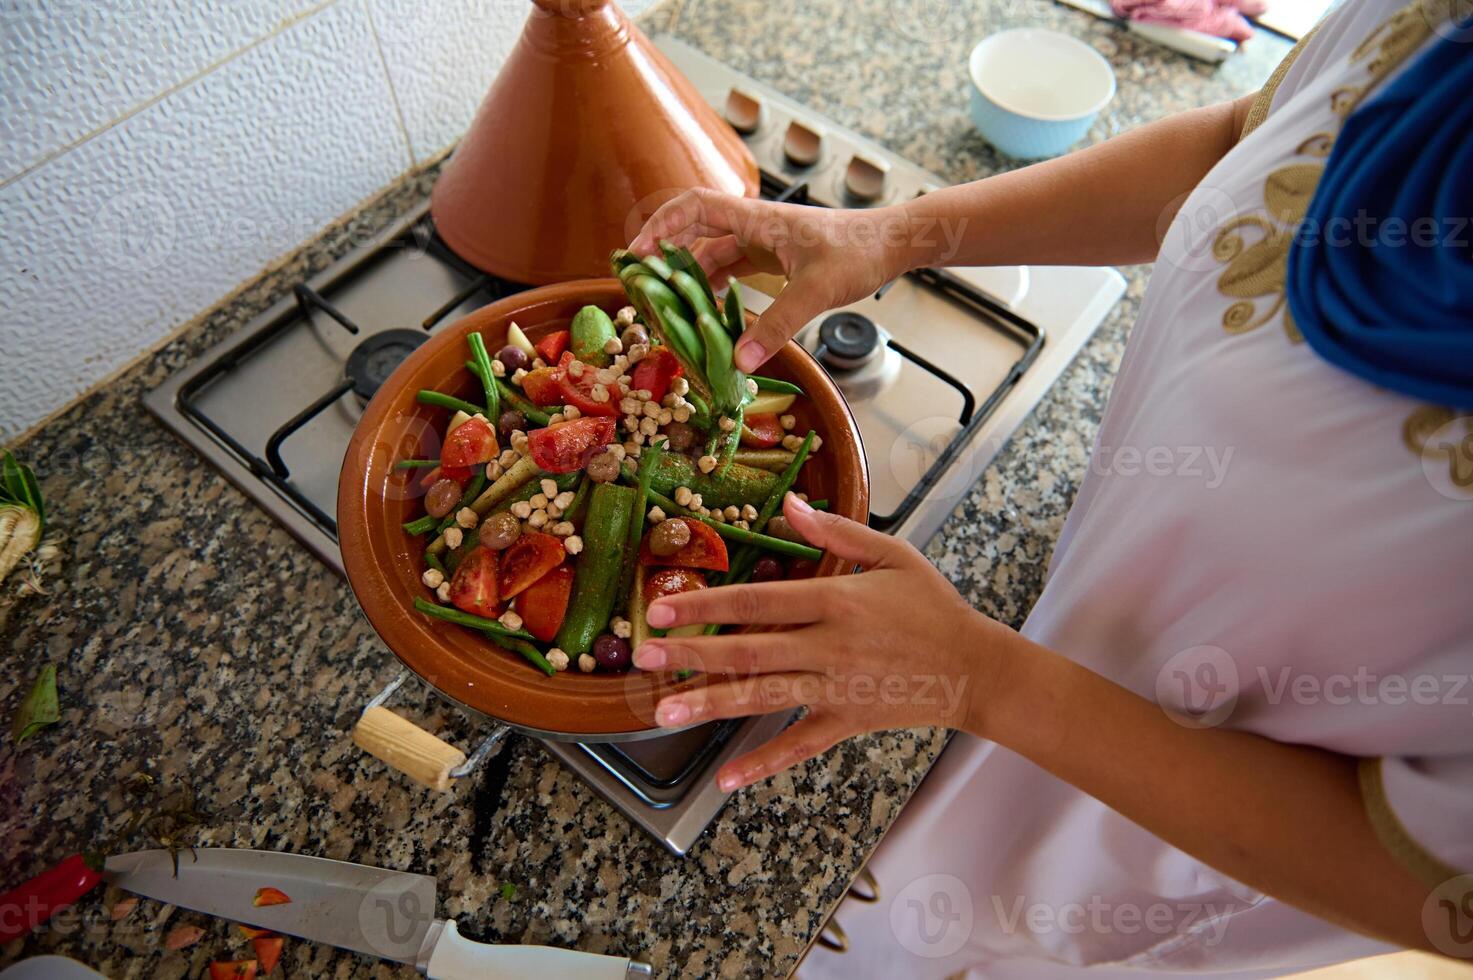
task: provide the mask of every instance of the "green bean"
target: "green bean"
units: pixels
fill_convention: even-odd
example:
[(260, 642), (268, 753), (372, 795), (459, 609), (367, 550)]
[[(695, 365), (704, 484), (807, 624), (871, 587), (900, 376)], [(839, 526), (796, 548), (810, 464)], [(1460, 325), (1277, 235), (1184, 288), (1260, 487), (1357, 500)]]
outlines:
[(489, 356), (483, 337), (479, 332), (471, 332), (467, 338), (475, 362), (479, 368), (479, 372), (485, 393), (487, 409), (486, 416), (494, 425), (499, 419), (500, 413), (499, 394)]
[(486, 410), (482, 407), (470, 402), (432, 390), (420, 390), (417, 395), (417, 400), (421, 403), (463, 412), (469, 415), (481, 414), (486, 416)]
[(674, 247), (669, 241), (661, 241), (660, 246), (663, 254), (673, 270), (682, 270), (694, 278), (714, 304), (715, 292), (703, 268), (687, 247)]
[(819, 560), (824, 552), (811, 546), (741, 529), (730, 524), (713, 520), (678, 505), (674, 501), (651, 488), (648, 498), (668, 513), (691, 517), (709, 525), (720, 535), (729, 539), (793, 557)]
[(787, 394), (800, 395), (804, 394), (803, 390), (798, 386), (788, 381), (755, 375), (750, 375), (751, 379), (755, 381), (759, 390), (764, 390)]
[(398, 461), (395, 465), (395, 470), (405, 470), (419, 468), (430, 468), (440, 466), (439, 459), (406, 459)]
[(549, 677), (554, 676), (557, 672), (537, 648), (524, 640), (514, 637), (506, 637), (487, 632), (488, 637), (496, 644), (509, 651), (517, 653), (544, 672)]
[(685, 270), (673, 270), (668, 282), (688, 304), (693, 312), (698, 316), (705, 314), (715, 317), (720, 315), (712, 298), (707, 295), (696, 278)]
[(532, 634), (519, 630), (511, 630), (497, 621), (467, 613), (457, 609), (432, 603), (419, 596), (414, 599), (415, 609), (428, 615), (497, 636), (528, 640), (533, 639)]
[[(784, 496), (790, 490), (807, 458), (816, 434), (810, 429), (802, 443), (785, 469), (781, 474), (773, 491), (759, 510), (757, 518), (751, 524), (753, 531), (761, 533), (781, 505)], [(757, 558), (751, 547), (745, 547), (732, 562), (721, 583), (727, 584), (750, 575)]]
[(724, 316), (728, 332), (734, 337), (739, 337), (746, 327), (743, 302), (741, 298), (737, 281), (733, 278), (729, 283), (727, 296), (725, 301)]
[(713, 314), (702, 312), (697, 315), (697, 323), (705, 348), (705, 376), (713, 397), (713, 406), (723, 414), (730, 415), (746, 401), (745, 375), (735, 367), (733, 360), (733, 343), (722, 324)]
[(426, 551), (424, 558), (425, 562), (428, 567), (440, 572), (442, 575), (447, 574), (447, 570), (437, 555)]
[(412, 535), (422, 535), (435, 529), (438, 525), (439, 519), (426, 515), (412, 521), (406, 522), (401, 525), (406, 532)]
[[(494, 381), (501, 399), (512, 408), (520, 412), (531, 422), (546, 426), (550, 420), (550, 413), (535, 405), (500, 378), (496, 377)], [(464, 365), (475, 377), (481, 378), (480, 369), (474, 362), (467, 360)], [(559, 406), (552, 411), (562, 411)]]
[(819, 510), (827, 510), (829, 506), (829, 501), (825, 498), (821, 498), (817, 500), (811, 500), (807, 502), (812, 509)]

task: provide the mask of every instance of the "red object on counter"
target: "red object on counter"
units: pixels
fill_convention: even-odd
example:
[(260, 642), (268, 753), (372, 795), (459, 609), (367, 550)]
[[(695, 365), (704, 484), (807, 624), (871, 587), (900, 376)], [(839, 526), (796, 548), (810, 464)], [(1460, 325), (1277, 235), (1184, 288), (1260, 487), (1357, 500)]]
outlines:
[(0, 895), (0, 945), (25, 935), (60, 911), (68, 908), (93, 889), (101, 880), (102, 858), (94, 854), (74, 854), (53, 867)]

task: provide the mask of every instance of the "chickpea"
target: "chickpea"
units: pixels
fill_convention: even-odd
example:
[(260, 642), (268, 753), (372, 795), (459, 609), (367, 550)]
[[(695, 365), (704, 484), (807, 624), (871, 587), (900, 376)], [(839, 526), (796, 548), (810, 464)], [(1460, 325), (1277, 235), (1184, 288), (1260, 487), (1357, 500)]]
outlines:
[(673, 555), (690, 543), (691, 531), (682, 520), (671, 519), (660, 522), (651, 533), (650, 542), (651, 551), (657, 556), (666, 557)]
[(620, 461), (611, 453), (605, 451), (593, 456), (585, 466), (585, 470), (590, 479), (598, 483), (610, 483), (618, 478), (620, 471)]
[(521, 534), (521, 524), (515, 516), (508, 512), (499, 512), (488, 517), (481, 525), (479, 533), (479, 544), (498, 550), (508, 548)]

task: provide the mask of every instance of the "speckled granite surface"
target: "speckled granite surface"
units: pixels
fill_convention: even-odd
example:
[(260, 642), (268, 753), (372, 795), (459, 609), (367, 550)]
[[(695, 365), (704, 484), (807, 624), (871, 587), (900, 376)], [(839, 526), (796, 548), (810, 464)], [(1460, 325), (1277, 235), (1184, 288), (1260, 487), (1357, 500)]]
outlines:
[[(37, 465), (66, 557), (42, 579), (51, 594), (26, 598), (0, 611), (0, 645), (8, 654), (0, 682), (0, 709), (8, 719), (43, 663), (58, 665), (63, 721), (20, 748), (0, 746), (0, 824), (5, 840), (0, 883), (17, 881), (119, 829), (131, 812), (119, 784), (136, 771), (194, 786), (212, 817), (199, 843), (282, 849), (428, 873), (440, 879), (441, 909), (474, 938), (640, 954), (664, 976), (785, 975), (941, 749), (942, 732), (894, 733), (858, 740), (770, 784), (737, 794), (686, 860), (669, 857), (532, 742), (514, 740), (506, 786), (466, 785), (445, 796), (418, 790), (351, 746), (346, 731), (365, 700), (395, 673), (395, 663), (361, 617), (345, 584), (144, 412), (139, 397), (359, 239), (337, 228), (188, 328), (179, 339), (44, 427), (21, 451)], [(1120, 95), (1092, 138), (1184, 108), (1251, 91), (1288, 46), (1265, 36), (1222, 69), (1203, 67), (1051, 2), (833, 1), (788, 5), (691, 0), (662, 7), (645, 18), (651, 32), (666, 29), (954, 181), (976, 178), (1009, 166), (972, 133), (965, 116), (964, 62), (971, 42), (1006, 25), (1043, 24), (1083, 37), (1109, 57), (1120, 78)], [(1019, 624), (1041, 588), (1043, 566), (1073, 495), (1145, 280), (1136, 268), (1126, 298), (927, 550), (979, 609)], [(95, 896), (54, 929), (0, 948), (0, 964), (49, 951), (73, 955), (113, 977), (198, 977), (208, 961), (244, 951), (226, 924), (146, 901), (117, 924)], [(411, 977), (411, 970), (289, 941), (285, 976)], [(422, 197), (433, 175), (420, 175), (371, 205), (356, 220), (361, 228), (382, 224)], [(429, 703), (418, 717), (460, 745), (476, 736), (459, 712)], [(180, 922), (205, 926), (206, 938), (189, 949), (165, 953), (162, 937)]]

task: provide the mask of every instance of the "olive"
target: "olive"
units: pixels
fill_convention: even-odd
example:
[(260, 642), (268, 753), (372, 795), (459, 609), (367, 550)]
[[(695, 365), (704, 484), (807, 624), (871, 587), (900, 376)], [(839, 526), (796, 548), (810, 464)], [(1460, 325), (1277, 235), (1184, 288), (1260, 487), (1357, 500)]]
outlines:
[(480, 524), (478, 534), (478, 543), (494, 550), (505, 549), (518, 539), (521, 532), (521, 525), (518, 519), (510, 513), (504, 511), (492, 515)]
[(666, 519), (656, 526), (650, 536), (650, 549), (656, 556), (667, 557), (676, 554), (691, 541), (691, 531), (684, 521), (675, 519)]
[(688, 423), (676, 422), (671, 422), (662, 430), (669, 441), (667, 448), (677, 452), (687, 452), (697, 443), (699, 435), (696, 429)]
[(768, 535), (799, 543), (807, 543), (805, 539), (796, 531), (783, 515), (774, 515), (768, 522), (765, 530)]
[(593, 656), (601, 669), (612, 672), (620, 672), (628, 670), (632, 663), (631, 648), (629, 641), (606, 632), (595, 639), (592, 646)]
[(784, 569), (782, 563), (773, 556), (761, 556), (754, 565), (751, 574), (751, 581), (759, 583), (779, 580), (784, 578)]
[(617, 479), (620, 473), (620, 461), (612, 454), (606, 451), (594, 455), (585, 466), (585, 470), (590, 479), (598, 483), (609, 483)]
[(460, 486), (453, 480), (446, 478), (438, 479), (430, 488), (425, 499), (426, 512), (432, 517), (439, 519), (449, 514), (455, 507), (461, 496)]
[(513, 345), (509, 344), (499, 350), (496, 356), (506, 369), (508, 373), (524, 368), (528, 365), (529, 361), (528, 355), (521, 349)]
[(644, 326), (636, 323), (630, 325), (624, 329), (621, 335), (621, 342), (625, 351), (635, 344), (649, 344), (649, 335)]
[(527, 424), (526, 416), (520, 411), (513, 409), (507, 409), (502, 412), (498, 422), (498, 429), (503, 443), (508, 444), (511, 439), (511, 435), (513, 431), (521, 430), (525, 431)]
[(812, 578), (816, 573), (818, 567), (817, 562), (806, 558), (796, 558), (789, 564), (787, 577), (793, 579)]

